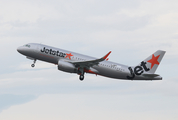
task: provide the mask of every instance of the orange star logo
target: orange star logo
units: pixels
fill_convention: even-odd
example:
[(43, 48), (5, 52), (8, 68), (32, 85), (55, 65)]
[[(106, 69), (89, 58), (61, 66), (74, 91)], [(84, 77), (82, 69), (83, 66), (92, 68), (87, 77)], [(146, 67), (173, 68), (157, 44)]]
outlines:
[(153, 53), (152, 57), (153, 58), (147, 61), (147, 62), (151, 63), (151, 70), (152, 68), (155, 64), (159, 65), (158, 59), (160, 55), (159, 55), (155, 57)]
[(73, 56), (71, 53), (69, 54), (66, 53), (66, 57), (64, 58), (69, 58), (71, 61), (71, 56)]

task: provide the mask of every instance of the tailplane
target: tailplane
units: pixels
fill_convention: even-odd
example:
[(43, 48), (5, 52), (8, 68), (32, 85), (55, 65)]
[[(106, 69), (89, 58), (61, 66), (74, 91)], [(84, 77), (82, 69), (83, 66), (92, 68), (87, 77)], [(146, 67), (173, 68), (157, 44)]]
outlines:
[(128, 68), (130, 72), (131, 73), (127, 76), (127, 80), (128, 79), (134, 80), (132, 79), (139, 80), (162, 80), (162, 77), (157, 74), (155, 74), (155, 72), (158, 67), (159, 66), (162, 59), (165, 53), (165, 51), (159, 50), (157, 51), (144, 60), (138, 65), (137, 66), (129, 67)]

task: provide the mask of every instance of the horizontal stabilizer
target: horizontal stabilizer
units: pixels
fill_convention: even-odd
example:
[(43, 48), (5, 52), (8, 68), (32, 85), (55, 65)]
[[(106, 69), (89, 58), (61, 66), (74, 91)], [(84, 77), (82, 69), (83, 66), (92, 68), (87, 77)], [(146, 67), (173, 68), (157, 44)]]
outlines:
[(158, 74), (141, 74), (145, 77), (152, 77), (153, 78), (159, 76)]

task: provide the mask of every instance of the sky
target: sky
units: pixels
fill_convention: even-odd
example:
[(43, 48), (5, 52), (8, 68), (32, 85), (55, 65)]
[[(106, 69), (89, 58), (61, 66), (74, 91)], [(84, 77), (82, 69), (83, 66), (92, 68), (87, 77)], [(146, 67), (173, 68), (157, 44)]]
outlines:
[[(144, 120), (169, 120), (178, 120), (178, 76), (177, 72), (178, 64), (178, 13), (177, 0), (121, 0), (112, 0), (108, 1), (104, 0), (44, 0), (0, 0), (0, 67), (0, 120), (60, 120), (84, 120)], [(32, 61), (26, 58), (17, 52), (17, 48), (27, 43), (40, 43), (56, 47), (99, 58), (103, 56), (110, 51), (112, 51), (109, 57), (109, 61), (111, 61), (131, 66), (136, 65), (156, 51), (165, 49), (166, 53), (156, 72), (162, 76), (164, 80), (158, 81), (132, 81), (113, 79), (89, 74), (85, 74), (85, 81), (80, 81), (78, 75), (67, 73), (57, 70), (57, 66), (52, 64), (46, 63), (41, 61), (37, 61), (35, 68), (31, 68)]]

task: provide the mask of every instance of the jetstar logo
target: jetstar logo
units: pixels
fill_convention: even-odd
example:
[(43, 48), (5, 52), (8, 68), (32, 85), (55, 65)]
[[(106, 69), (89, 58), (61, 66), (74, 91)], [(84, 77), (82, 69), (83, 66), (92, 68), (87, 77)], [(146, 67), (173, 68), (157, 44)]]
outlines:
[(155, 64), (159, 65), (158, 58), (161, 56), (159, 55), (155, 57), (154, 54), (153, 54), (151, 59), (146, 62), (142, 61), (140, 65), (141, 66), (137, 66), (133, 69), (130, 67), (128, 68), (130, 72), (131, 76), (127, 76), (127, 79), (134, 79), (135, 77), (135, 75), (140, 75), (145, 71), (149, 71), (150, 69), (149, 67), (148, 69), (146, 65), (148, 61), (150, 64), (151, 62), (151, 70)]
[(155, 64), (159, 65), (158, 59), (160, 55), (159, 55), (155, 57), (153, 53), (152, 57), (153, 58), (146, 62), (152, 63), (151, 64), (151, 70), (152, 68)]
[(69, 58), (71, 61), (71, 56), (73, 56), (71, 53), (69, 54), (66, 53), (66, 57), (64, 58)]
[(60, 57), (67, 58), (71, 59), (71, 56), (73, 56), (71, 53), (69, 54), (57, 51), (52, 49), (48, 49), (44, 47), (42, 50), (41, 48), (41, 52), (44, 53), (56, 56)]
[(135, 77), (135, 75), (140, 75), (145, 71), (143, 70), (148, 71), (151, 69), (147, 68), (146, 64), (148, 64), (146, 62), (142, 61), (140, 65), (141, 66), (136, 66), (134, 69), (134, 70), (130, 67), (128, 68), (130, 71), (131, 76), (127, 76), (127, 79), (134, 79)]

